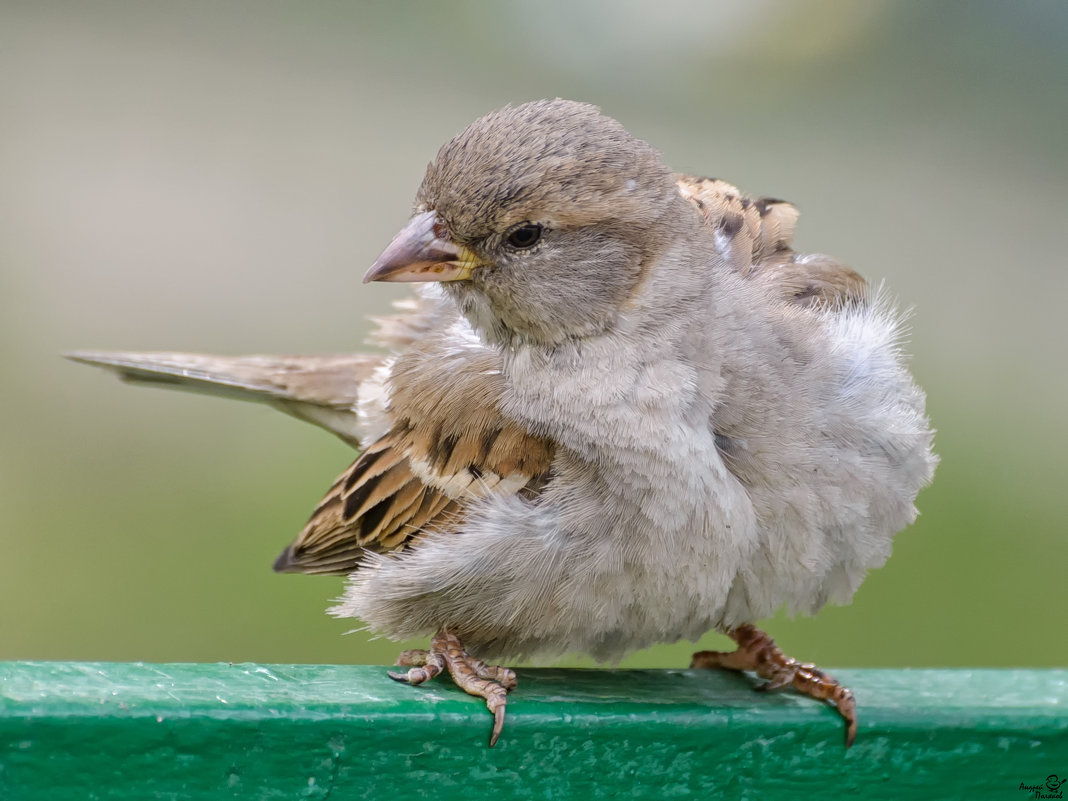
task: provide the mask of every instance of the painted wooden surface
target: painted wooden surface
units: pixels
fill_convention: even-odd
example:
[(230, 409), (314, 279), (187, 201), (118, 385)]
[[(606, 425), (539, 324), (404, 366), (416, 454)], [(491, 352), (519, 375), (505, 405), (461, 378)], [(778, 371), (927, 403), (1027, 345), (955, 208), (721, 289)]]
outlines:
[(519, 688), (511, 695), (504, 734), (495, 749), (486, 747), (492, 721), (483, 704), (441, 678), (418, 689), (391, 682), (380, 667), (358, 666), (0, 662), (0, 797), (3, 801), (89, 799), (347, 799), (351, 798), (518, 799), (606, 798), (797, 799), (801, 798), (1018, 799), (1036, 797), (1026, 786), (1046, 787), (1047, 777), (1068, 777), (1068, 670), (834, 670), (856, 692), (861, 718), (856, 745), (844, 751), (842, 723), (830, 708), (787, 693), (757, 694), (746, 676), (687, 670), (612, 671), (553, 669), (519, 670)]

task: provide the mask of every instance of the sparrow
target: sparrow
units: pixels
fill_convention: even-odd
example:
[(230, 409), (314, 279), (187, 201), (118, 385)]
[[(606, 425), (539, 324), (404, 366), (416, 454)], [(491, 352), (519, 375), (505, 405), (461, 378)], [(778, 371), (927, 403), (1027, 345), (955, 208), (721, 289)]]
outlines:
[(782, 609), (813, 615), (826, 603), (848, 604), (868, 570), (886, 562), (894, 535), (916, 519), (915, 496), (931, 479), (937, 462), (923, 394), (908, 373), (901, 347), (903, 316), (856, 272), (829, 257), (791, 248), (799, 211), (784, 200), (747, 197), (725, 181), (673, 173), (654, 148), (590, 105), (557, 99), (503, 108), (474, 122), (439, 150), (417, 192), (413, 214), (363, 279), (420, 284), (395, 315), (379, 318), (375, 341), (387, 354), (222, 357), (187, 354), (79, 352), (70, 357), (111, 369), (127, 380), (258, 400), (317, 424), (361, 450), (274, 565), (276, 571), (348, 576), (344, 594), (330, 611), (394, 639), (429, 638), (429, 649), (403, 652), (391, 677), (417, 686), (446, 671), (468, 693), (483, 698), (494, 719), (489, 745), (498, 740), (516, 674), (503, 663), (581, 653), (606, 663), (650, 645), (722, 631), (738, 645), (734, 652), (696, 652), (690, 666), (755, 672), (772, 689), (788, 687), (834, 706), (845, 721), (847, 748), (857, 735), (854, 695), (826, 672), (788, 657), (754, 623)]

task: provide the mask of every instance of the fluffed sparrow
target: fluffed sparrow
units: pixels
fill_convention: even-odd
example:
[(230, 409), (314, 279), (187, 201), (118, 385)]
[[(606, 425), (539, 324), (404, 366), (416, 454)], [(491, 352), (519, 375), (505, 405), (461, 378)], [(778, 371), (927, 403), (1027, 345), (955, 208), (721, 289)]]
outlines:
[(827, 673), (784, 656), (752, 623), (782, 608), (813, 614), (827, 602), (848, 603), (868, 569), (884, 564), (894, 534), (915, 519), (914, 499), (937, 465), (923, 395), (902, 364), (900, 315), (856, 273), (824, 255), (797, 255), (790, 247), (798, 212), (785, 201), (746, 198), (726, 182), (673, 174), (654, 149), (590, 106), (556, 99), (506, 108), (476, 121), (441, 149), (419, 188), (414, 215), (371, 268), (365, 280), (427, 282), (397, 316), (379, 319), (378, 339), (393, 355), (211, 357), (182, 354), (78, 353), (72, 357), (115, 369), (125, 378), (266, 401), (364, 447), (274, 566), (279, 571), (350, 575), (344, 595), (331, 611), (394, 638), (432, 637), (429, 650), (404, 653), (392, 678), (418, 685), (447, 669), (462, 689), (484, 698), (495, 718), (490, 745), (499, 738), (514, 672), (480, 661), (555, 657), (573, 651), (611, 662), (636, 649), (720, 630), (737, 642), (737, 651), (695, 653), (692, 666), (753, 670), (774, 688), (787, 686), (834, 704), (846, 721), (846, 744), (852, 743), (857, 727), (854, 696)]

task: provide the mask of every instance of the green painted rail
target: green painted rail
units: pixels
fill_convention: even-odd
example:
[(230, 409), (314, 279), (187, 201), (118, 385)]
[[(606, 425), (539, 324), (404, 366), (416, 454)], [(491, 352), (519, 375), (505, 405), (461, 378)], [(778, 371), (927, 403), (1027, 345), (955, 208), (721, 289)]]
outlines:
[(831, 709), (788, 693), (758, 694), (743, 675), (684, 670), (618, 671), (556, 669), (520, 670), (502, 739), (492, 751), (486, 746), (491, 720), (482, 703), (441, 678), (418, 689), (394, 683), (377, 667), (355, 666), (0, 662), (0, 798), (4, 801), (113, 799), (482, 799), (718, 798), (745, 799), (899, 798), (904, 799), (1023, 799), (1037, 796), (1023, 786), (1043, 786), (1050, 775), (1068, 777), (1068, 670), (834, 670), (856, 693), (862, 716), (856, 746), (843, 750), (841, 722)]

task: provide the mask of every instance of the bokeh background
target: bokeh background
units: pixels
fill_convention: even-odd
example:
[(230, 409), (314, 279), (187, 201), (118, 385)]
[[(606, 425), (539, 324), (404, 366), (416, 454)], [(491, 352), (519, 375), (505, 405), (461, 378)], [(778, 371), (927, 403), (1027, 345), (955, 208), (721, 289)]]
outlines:
[[(594, 102), (660, 148), (676, 169), (724, 177), (752, 193), (786, 197), (801, 207), (800, 248), (833, 253), (913, 306), (913, 369), (926, 390), (943, 460), (934, 484), (920, 496), (921, 519), (899, 536), (891, 562), (871, 575), (850, 607), (825, 609), (816, 619), (775, 618), (766, 625), (791, 654), (830, 666), (1065, 665), (1068, 564), (1068, 341), (1065, 239), (1068, 211), (1068, 5), (1063, 2), (838, 2), (778, 0), (494, 3), (3, 2), (0, 18), (0, 658), (390, 663), (399, 648), (323, 614), (341, 579), (272, 574), (269, 565), (353, 454), (329, 435), (260, 406), (127, 386), (57, 355), (75, 348), (166, 349), (230, 353), (342, 351), (361, 347), (370, 313), (384, 310), (397, 288), (361, 285), (362, 273), (406, 218), (423, 169), (441, 144), (475, 117), (506, 103), (559, 95)], [(633, 666), (685, 666), (693, 645), (679, 642), (628, 658)], [(711, 634), (702, 647), (727, 645)]]

